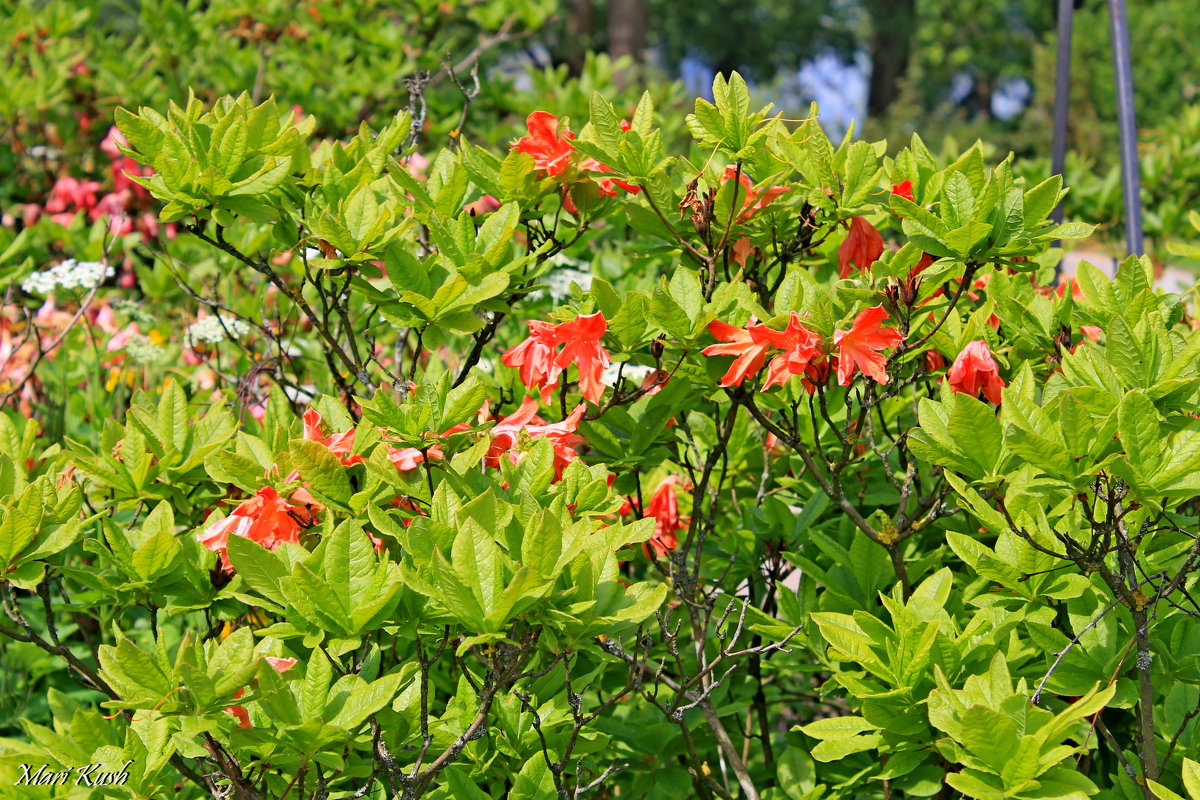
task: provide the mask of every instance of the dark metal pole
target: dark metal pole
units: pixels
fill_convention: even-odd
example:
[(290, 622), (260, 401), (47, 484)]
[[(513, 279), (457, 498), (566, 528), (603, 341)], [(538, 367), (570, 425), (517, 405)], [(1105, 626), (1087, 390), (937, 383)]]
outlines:
[(1125, 220), (1128, 252), (1140, 256), (1144, 253), (1137, 135), (1132, 68), (1125, 0), (1108, 0), (1115, 76), (1118, 124), (1120, 135), (1122, 175), (1125, 206)]
[[(1052, 174), (1063, 175), (1065, 168), (1065, 160), (1067, 145), (1067, 137), (1069, 102), (1074, 0), (1058, 0), (1056, 73), (1053, 130)], [(1057, 225), (1063, 222), (1063, 206), (1061, 202), (1053, 209), (1052, 218)]]

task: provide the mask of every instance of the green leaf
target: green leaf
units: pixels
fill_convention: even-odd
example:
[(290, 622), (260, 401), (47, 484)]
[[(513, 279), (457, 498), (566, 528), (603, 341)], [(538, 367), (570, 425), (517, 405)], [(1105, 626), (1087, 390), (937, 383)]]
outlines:
[(1143, 391), (1131, 391), (1123, 397), (1118, 408), (1118, 426), (1121, 442), (1133, 467), (1146, 482), (1152, 482), (1161, 465), (1162, 452), (1164, 442), (1159, 432), (1158, 414), (1153, 404)]
[(158, 530), (133, 553), (131, 562), (135, 570), (143, 580), (152, 581), (172, 571), (182, 551), (178, 542), (167, 530)]
[(1185, 757), (1183, 760), (1182, 773), (1183, 784), (1185, 789), (1193, 799), (1200, 800), (1200, 764), (1193, 760)]
[(339, 458), (335, 455), (322, 443), (303, 439), (294, 439), (289, 442), (289, 453), (302, 479), (310, 485), (313, 491), (344, 506), (349, 500), (353, 492), (346, 471)]
[(804, 726), (798, 726), (798, 729), (807, 735), (820, 740), (837, 739), (852, 737), (865, 732), (878, 730), (877, 726), (870, 723), (860, 716), (846, 715), (822, 719)]
[(235, 570), (242, 578), (248, 586), (266, 598), (282, 605), (285, 601), (280, 585), (288, 575), (288, 571), (278, 555), (246, 537), (231, 535), (227, 541), (227, 554)]

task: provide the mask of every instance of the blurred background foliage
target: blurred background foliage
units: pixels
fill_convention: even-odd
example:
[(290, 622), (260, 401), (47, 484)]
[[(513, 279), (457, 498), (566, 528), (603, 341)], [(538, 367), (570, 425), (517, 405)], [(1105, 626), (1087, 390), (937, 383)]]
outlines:
[[(22, 205), (41, 201), (62, 173), (105, 168), (95, 154), (116, 106), (182, 103), (190, 86), (204, 101), (251, 87), (256, 100), (269, 95), (315, 118), (318, 135), (345, 135), (362, 123), (377, 124), (409, 103), (414, 80), (423, 86), (417, 116), (426, 147), (460, 136), (493, 145), (518, 135), (524, 108), (554, 108), (560, 115), (581, 117), (593, 89), (609, 93), (618, 108), (632, 108), (641, 89), (652, 85), (664, 111), (677, 104), (680, 137), (685, 97), (707, 93), (714, 72), (740, 71), (751, 78), (757, 100), (797, 119), (817, 100), (826, 129), (839, 136), (853, 121), (863, 136), (886, 139), (895, 151), (918, 130), (934, 150), (955, 149), (980, 138), (1001, 155), (1012, 150), (1028, 173), (1047, 173), (1052, 120), (1056, 3), (1044, 0), (573, 0), (0, 0), (4, 44), (0, 59), (0, 203), (11, 229)], [(1139, 125), (1141, 129), (1149, 247), (1161, 263), (1169, 242), (1191, 235), (1185, 210), (1200, 190), (1200, 120), (1192, 110), (1200, 83), (1200, 19), (1193, 0), (1136, 0), (1129, 7)], [(1099, 224), (1102, 237), (1118, 243), (1121, 235), (1116, 123), (1107, 11), (1104, 0), (1076, 1), (1067, 213)], [(461, 111), (463, 92), (472, 95), (466, 115)]]

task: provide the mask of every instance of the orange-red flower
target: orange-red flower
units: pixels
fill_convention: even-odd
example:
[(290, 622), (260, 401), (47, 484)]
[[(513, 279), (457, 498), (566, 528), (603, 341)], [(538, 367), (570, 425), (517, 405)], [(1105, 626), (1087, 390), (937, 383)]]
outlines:
[(1001, 403), (1001, 391), (1006, 383), (999, 377), (999, 368), (985, 341), (975, 340), (966, 345), (955, 360), (948, 373), (949, 384), (953, 390), (975, 397), (981, 390), (988, 401), (997, 405)]
[(533, 156), (536, 169), (542, 170), (549, 176), (559, 175), (567, 169), (574, 147), (570, 142), (575, 136), (569, 128), (563, 130), (562, 136), (558, 135), (558, 120), (554, 115), (544, 111), (535, 111), (528, 116), (526, 121), (529, 134), (512, 144), (519, 151)]
[(557, 337), (555, 324), (538, 320), (530, 320), (528, 324), (530, 334), (527, 339), (505, 352), (501, 358), (502, 363), (512, 368), (518, 368), (520, 379), (526, 387), (536, 388), (541, 392), (543, 401), (548, 401), (550, 392), (558, 386), (557, 379), (562, 369), (555, 364), (556, 348), (559, 343)]
[(600, 342), (607, 330), (607, 323), (602, 312), (598, 311), (592, 314), (577, 316), (574, 321), (558, 324), (555, 338), (565, 346), (554, 361), (557, 368), (565, 369), (574, 362), (578, 370), (581, 395), (597, 405), (606, 388), (601, 378), (604, 370), (610, 364), (610, 359)]
[(761, 368), (765, 362), (770, 343), (761, 332), (766, 328), (762, 325), (749, 324), (744, 328), (740, 328), (715, 319), (708, 326), (708, 331), (716, 338), (726, 343), (707, 346), (702, 352), (705, 356), (737, 356), (718, 384), (725, 387), (739, 385), (748, 377), (755, 375)]
[(785, 351), (770, 361), (762, 392), (774, 385), (783, 385), (791, 375), (805, 374), (811, 362), (821, 359), (820, 337), (801, 324), (799, 313), (792, 311), (788, 324), (784, 331), (778, 332), (765, 327), (761, 334), (772, 346)]
[(751, 179), (743, 172), (739, 173), (735, 166), (727, 166), (722, 177), (722, 185), (737, 176), (744, 198), (741, 205), (739, 216), (736, 222), (740, 223), (748, 220), (758, 211), (763, 209), (776, 198), (792, 190), (788, 187), (781, 186), (770, 187), (760, 192), (755, 191)]
[(911, 202), (915, 202), (913, 191), (913, 184), (911, 180), (905, 180), (891, 186), (891, 192), (896, 195), (903, 197)]
[(561, 478), (562, 470), (578, 456), (574, 448), (585, 440), (575, 432), (586, 409), (584, 404), (578, 405), (566, 419), (556, 423), (547, 423), (537, 415), (539, 404), (535, 397), (527, 396), (520, 407), (512, 414), (496, 423), (491, 432), (492, 441), (485, 458), (485, 464), (494, 467), (498, 466), (500, 457), (507, 453), (510, 460), (516, 464), (520, 459), (520, 454), (512, 452), (512, 448), (517, 444), (520, 432), (524, 431), (532, 439), (544, 437), (550, 440), (555, 454), (554, 462), (556, 478)]
[(859, 311), (850, 330), (836, 329), (833, 339), (838, 355), (837, 373), (841, 386), (849, 386), (856, 371), (860, 371), (880, 384), (887, 384), (886, 358), (880, 351), (885, 348), (894, 347), (905, 338), (895, 329), (881, 326), (881, 322), (889, 316), (882, 304)]
[(864, 273), (868, 272), (871, 265), (882, 255), (884, 248), (883, 240), (878, 230), (863, 217), (855, 217), (850, 220), (848, 234), (838, 250), (839, 268), (839, 276), (844, 279), (850, 275), (853, 267)]
[(365, 461), (361, 455), (351, 455), (355, 437), (355, 428), (348, 431), (327, 436), (323, 433), (322, 416), (318, 411), (310, 408), (303, 413), (303, 439), (321, 443), (333, 453), (341, 458), (343, 465), (350, 466)]
[(222, 568), (227, 572), (233, 571), (226, 550), (229, 535), (235, 535), (250, 539), (271, 551), (283, 543), (298, 544), (300, 529), (313, 525), (314, 521), (310, 508), (306, 505), (294, 504), (281, 498), (273, 487), (264, 487), (253, 496), (237, 506), (229, 516), (212, 524), (196, 535), (197, 540), (206, 548), (221, 555)]
[[(570, 322), (555, 324), (539, 321), (529, 321), (530, 337), (523, 342), (505, 352), (501, 359), (505, 365), (520, 368), (521, 381), (528, 387), (540, 389), (543, 401), (548, 401), (549, 394), (557, 385), (557, 376), (574, 362), (578, 370), (581, 395), (597, 405), (605, 389), (602, 376), (611, 359), (600, 342), (607, 330), (607, 323), (601, 311), (586, 315), (580, 315)], [(562, 351), (555, 351), (559, 345), (563, 345)]]
[[(675, 488), (682, 480), (677, 476), (669, 476), (660, 483), (644, 510), (644, 517), (655, 519), (655, 529), (649, 540), (643, 543), (643, 550), (648, 558), (665, 555), (678, 545), (677, 531), (686, 529), (689, 519), (679, 515), (678, 500)], [(650, 555), (653, 549), (654, 556)]]

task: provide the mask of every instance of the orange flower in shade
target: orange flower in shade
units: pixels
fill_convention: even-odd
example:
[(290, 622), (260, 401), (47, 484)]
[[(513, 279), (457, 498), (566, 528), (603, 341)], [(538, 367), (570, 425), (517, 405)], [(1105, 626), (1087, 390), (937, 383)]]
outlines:
[[(263, 659), (279, 673), (283, 674), (293, 667), (298, 661), (294, 658), (281, 658), (268, 656)], [(239, 704), (225, 709), (238, 720), (239, 728), (252, 728), (249, 718), (247, 709)], [(245, 692), (244, 687), (237, 690), (233, 696), (234, 700), (241, 697)]]
[(322, 417), (317, 410), (309, 408), (303, 415), (303, 439), (319, 442), (328, 448), (331, 452), (340, 457), (343, 465), (350, 466), (364, 461), (361, 455), (350, 455), (353, 447), (356, 432), (353, 428), (345, 432), (325, 436), (322, 429)]
[(848, 234), (838, 250), (839, 276), (845, 280), (855, 268), (864, 273), (868, 272), (870, 267), (882, 254), (884, 250), (883, 240), (878, 230), (863, 217), (855, 217), (850, 220)]
[(827, 381), (830, 374), (837, 367), (837, 357), (830, 356), (810, 363), (805, 368), (804, 375), (801, 380), (803, 388), (812, 396), (818, 386), (823, 386)]
[(998, 366), (985, 341), (975, 340), (966, 345), (955, 360), (948, 373), (948, 380), (952, 390), (976, 397), (981, 390), (988, 401), (999, 406), (1001, 400), (1001, 391), (1006, 384), (999, 376)]
[(597, 405), (606, 388), (601, 376), (611, 360), (600, 342), (607, 329), (607, 323), (602, 312), (598, 311), (589, 315), (578, 315), (574, 321), (559, 324), (555, 332), (557, 341), (565, 346), (557, 356), (554, 363), (561, 371), (573, 363), (577, 366), (580, 391), (584, 398)]
[(655, 529), (650, 539), (643, 543), (643, 550), (648, 558), (666, 555), (678, 545), (677, 531), (686, 529), (690, 518), (680, 517), (675, 486), (681, 483), (679, 476), (670, 476), (662, 481), (656, 489), (644, 510), (644, 517), (655, 519)]
[(585, 440), (575, 432), (586, 409), (584, 404), (578, 405), (567, 418), (557, 423), (547, 423), (537, 415), (539, 405), (536, 398), (528, 396), (514, 413), (496, 423), (491, 432), (491, 445), (485, 457), (485, 462), (488, 466), (497, 467), (501, 456), (506, 454), (515, 465), (520, 459), (521, 454), (512, 452), (512, 448), (517, 444), (520, 432), (524, 431), (532, 439), (544, 437), (550, 440), (555, 454), (554, 463), (556, 479), (561, 478), (562, 470), (578, 456), (574, 448)]
[(792, 190), (788, 187), (771, 187), (759, 192), (755, 191), (751, 179), (743, 172), (739, 174), (737, 168), (733, 166), (727, 166), (722, 177), (722, 185), (737, 176), (741, 190), (738, 195), (745, 195), (741, 205), (739, 217), (736, 222), (740, 223), (748, 220), (758, 211), (763, 209), (776, 198)]
[(1098, 342), (1100, 339), (1103, 331), (1099, 326), (1089, 325), (1083, 325), (1080, 329), (1081, 334), (1087, 339), (1094, 342)]
[(536, 168), (545, 172), (547, 176), (557, 176), (567, 169), (574, 147), (570, 142), (575, 136), (569, 129), (565, 129), (560, 137), (558, 133), (558, 120), (554, 115), (544, 111), (535, 111), (528, 116), (526, 122), (529, 135), (518, 139), (512, 146), (520, 152), (533, 156)]
[(299, 544), (299, 531), (316, 523), (308, 505), (293, 504), (285, 500), (271, 487), (263, 487), (254, 496), (240, 503), (228, 517), (214, 523), (196, 535), (196, 539), (206, 548), (221, 555), (222, 568), (227, 572), (233, 572), (226, 550), (229, 535), (241, 536), (256, 542), (269, 550), (273, 550), (283, 543)]
[(731, 355), (736, 357), (726, 373), (719, 381), (719, 385), (727, 387), (740, 385), (747, 377), (751, 377), (759, 371), (765, 362), (771, 342), (761, 333), (766, 327), (762, 325), (749, 324), (743, 329), (718, 320), (715, 320), (708, 325), (708, 331), (716, 338), (726, 343), (707, 346), (702, 352), (705, 356), (722, 356)]
[(881, 384), (887, 384), (886, 357), (879, 351), (899, 344), (904, 338), (896, 329), (881, 326), (881, 322), (889, 316), (882, 304), (862, 310), (858, 313), (850, 330), (836, 329), (833, 339), (838, 355), (837, 373), (840, 385), (849, 386), (857, 370)]
[(744, 268), (748, 258), (754, 250), (752, 243), (748, 237), (742, 237), (734, 242), (732, 249), (732, 256), (735, 263)]
[(791, 375), (805, 374), (811, 362), (821, 359), (820, 337), (802, 325), (798, 314), (792, 311), (788, 324), (784, 331), (778, 332), (764, 328), (761, 334), (772, 346), (784, 351), (770, 361), (762, 392), (774, 385), (783, 385)]
[(896, 195), (903, 197), (911, 202), (915, 202), (913, 191), (913, 184), (911, 180), (905, 180), (891, 186), (891, 192)]

